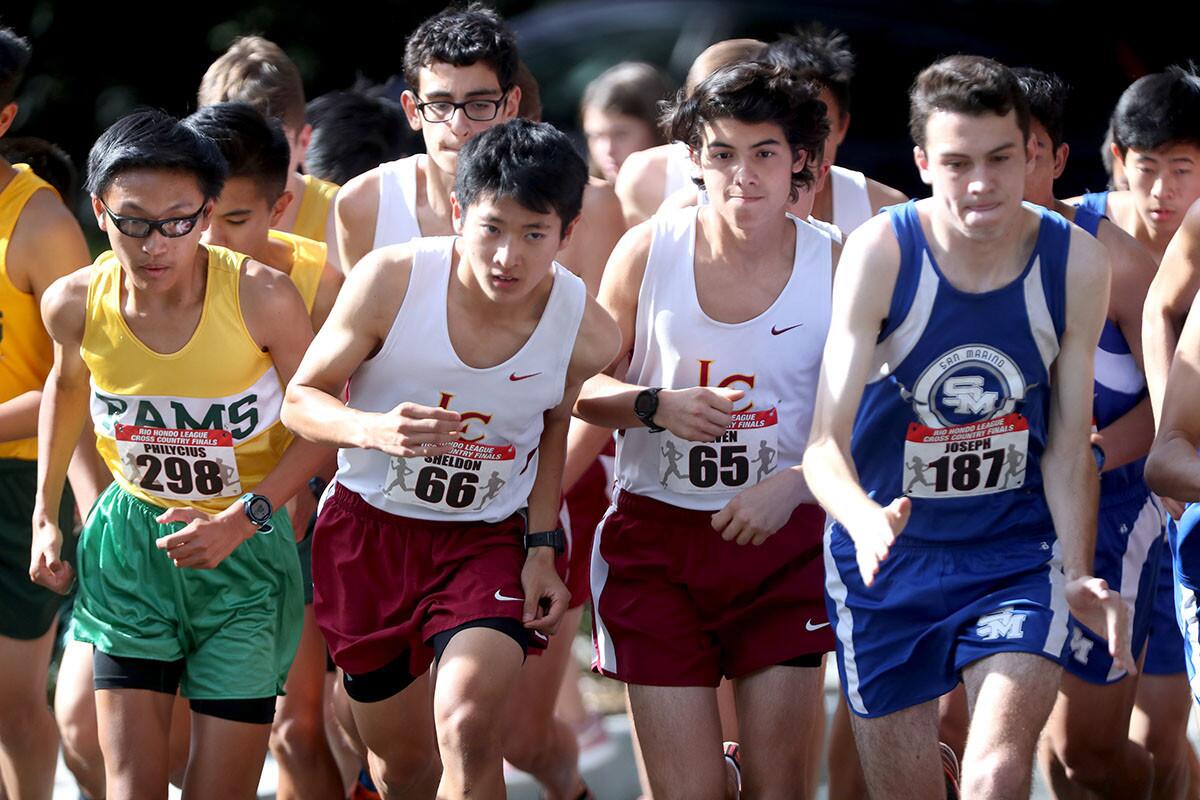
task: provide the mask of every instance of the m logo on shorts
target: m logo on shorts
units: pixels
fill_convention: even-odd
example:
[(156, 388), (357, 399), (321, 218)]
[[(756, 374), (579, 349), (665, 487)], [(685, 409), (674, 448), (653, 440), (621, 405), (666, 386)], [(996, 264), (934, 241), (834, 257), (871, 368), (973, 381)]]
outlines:
[(1095, 644), (1092, 640), (1085, 636), (1083, 632), (1079, 627), (1073, 629), (1070, 645), (1074, 659), (1081, 664), (1087, 664), (1092, 650)]
[(1007, 608), (1000, 611), (981, 616), (977, 622), (976, 633), (979, 638), (985, 640), (1010, 639), (1022, 639), (1024, 634), (1023, 625), (1027, 614), (1015, 612)]

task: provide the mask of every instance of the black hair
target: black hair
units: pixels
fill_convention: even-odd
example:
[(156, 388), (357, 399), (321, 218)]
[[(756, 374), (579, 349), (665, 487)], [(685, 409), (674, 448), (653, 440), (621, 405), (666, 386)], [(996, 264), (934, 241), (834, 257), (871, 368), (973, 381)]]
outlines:
[(851, 96), (850, 87), (855, 71), (855, 56), (849, 45), (849, 38), (840, 31), (827, 29), (818, 22), (809, 26), (798, 28), (796, 34), (783, 34), (775, 41), (768, 45), (763, 60), (795, 71), (810, 74), (834, 96), (842, 115), (849, 114)]
[(74, 197), (78, 178), (77, 171), (69, 155), (58, 145), (37, 137), (7, 137), (0, 140), (0, 156), (11, 163), (26, 163), (35, 175), (48, 183), (57, 191), (64, 203), (70, 208), (74, 208)]
[(1070, 90), (1068, 86), (1058, 75), (1027, 67), (1012, 69), (1025, 95), (1031, 117), (1043, 126), (1051, 140), (1052, 147), (1055, 151), (1065, 141), (1065, 112)]
[(86, 190), (93, 195), (101, 197), (116, 177), (129, 170), (150, 169), (190, 172), (195, 177), (205, 200), (216, 199), (220, 194), (227, 175), (227, 166), (216, 144), (185, 121), (181, 121), (159, 110), (144, 110), (129, 114), (111, 125), (95, 142), (88, 155)]
[(290, 148), (281, 123), (277, 118), (266, 118), (252, 106), (243, 102), (222, 102), (200, 108), (183, 122), (215, 142), (227, 164), (229, 178), (247, 178), (252, 180), (269, 205), (274, 203), (286, 189), (290, 159)]
[(403, 65), (405, 79), (412, 91), (419, 92), (419, 70), (438, 62), (460, 67), (482, 62), (495, 71), (501, 91), (507, 91), (514, 83), (518, 69), (518, 51), (513, 35), (495, 10), (481, 3), (472, 3), (466, 7), (458, 6), (448, 8), (422, 22), (406, 41)]
[(1111, 125), (1114, 140), (1123, 156), (1129, 149), (1151, 151), (1177, 143), (1200, 144), (1200, 78), (1190, 70), (1179, 66), (1173, 66), (1164, 71), (1144, 76), (1129, 86), (1121, 96), (1113, 113)]
[(460, 152), (456, 168), (455, 195), (463, 211), (482, 197), (511, 198), (527, 209), (539, 213), (555, 212), (559, 217), (564, 235), (568, 225), (579, 215), (588, 175), (586, 164), (567, 136), (548, 123), (535, 123), (520, 117), (491, 128), (470, 139)]
[[(731, 118), (744, 123), (770, 122), (780, 125), (795, 159), (803, 152), (807, 154), (803, 170), (792, 174), (791, 201), (798, 199), (800, 189), (812, 186), (815, 169), (822, 162), (824, 143), (830, 128), (825, 104), (818, 99), (818, 91), (812, 83), (802, 81), (789, 69), (759, 62), (739, 62), (719, 68), (699, 83), (689, 97), (681, 90), (674, 105), (667, 109), (667, 126), (673, 139), (685, 142), (697, 153), (702, 149), (704, 124), (718, 119)], [(696, 181), (703, 188), (702, 180)]]
[(10, 28), (0, 26), (0, 109), (15, 101), (17, 88), (31, 59), (32, 52), (29, 42)]
[(307, 121), (312, 127), (312, 136), (305, 158), (305, 171), (314, 176), (340, 185), (384, 162), (395, 160), (415, 152), (415, 141), (400, 105), (389, 98), (354, 89), (326, 93), (309, 102), (306, 111)]
[(910, 91), (910, 110), (909, 129), (914, 142), (920, 147), (925, 148), (926, 126), (929, 118), (936, 110), (978, 116), (994, 114), (1002, 117), (1013, 111), (1024, 142), (1028, 141), (1030, 126), (1029, 106), (1019, 82), (1011, 69), (996, 61), (981, 56), (956, 55), (941, 59), (923, 70), (917, 77)]

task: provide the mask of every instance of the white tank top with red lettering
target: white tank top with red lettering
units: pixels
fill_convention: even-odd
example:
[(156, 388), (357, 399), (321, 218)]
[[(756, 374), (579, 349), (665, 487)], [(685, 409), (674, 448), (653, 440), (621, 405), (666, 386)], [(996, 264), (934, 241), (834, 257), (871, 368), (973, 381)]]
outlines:
[(387, 412), (405, 401), (457, 411), (462, 415), (464, 435), (451, 454), (434, 457), (397, 458), (376, 450), (345, 448), (339, 451), (337, 481), (377, 508), (396, 515), (418, 519), (492, 522), (503, 520), (527, 504), (537, 469), (537, 450), (543, 428), (543, 414), (562, 402), (568, 369), (585, 306), (587, 288), (579, 278), (555, 262), (552, 289), (536, 329), (515, 355), (495, 367), (474, 368), (461, 361), (450, 340), (447, 321), (447, 299), (455, 237), (432, 237), (415, 241), (411, 276), (406, 294), (381, 350), (357, 369), (349, 383), (348, 407), (368, 412)]
[(688, 509), (717, 510), (744, 489), (801, 462), (810, 429), (821, 356), (830, 321), (832, 278), (832, 243), (828, 233), (790, 216), (797, 230), (792, 275), (774, 302), (760, 315), (737, 325), (714, 320), (702, 310), (697, 293), (694, 262), (698, 210), (694, 207), (654, 217), (654, 234), (639, 295), (633, 354), (625, 380), (636, 385), (677, 389), (699, 386), (726, 386), (747, 392), (736, 405), (732, 423), (718, 442), (693, 442), (640, 426), (626, 430), (617, 442), (616, 482), (619, 488)]

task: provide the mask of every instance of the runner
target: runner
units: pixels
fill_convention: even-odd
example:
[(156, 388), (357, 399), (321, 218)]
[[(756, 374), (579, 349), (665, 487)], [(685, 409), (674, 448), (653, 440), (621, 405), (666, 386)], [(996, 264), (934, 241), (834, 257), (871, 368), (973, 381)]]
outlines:
[[(1022, 207), (1030, 128), (1027, 106), (1016, 78), (1000, 64), (977, 56), (954, 56), (926, 68), (913, 85), (910, 122), (917, 165), (934, 197), (890, 209), (887, 217), (872, 218), (849, 239), (839, 274), (805, 472), (814, 493), (837, 521), (826, 535), (826, 571), (830, 618), (836, 620), (839, 671), (871, 796), (932, 799), (946, 792), (937, 749), (937, 698), (964, 680), (973, 714), (962, 774), (963, 796), (1028, 796), (1036, 738), (1053, 704), (1067, 642), (1067, 606), (1092, 629), (1107, 632), (1117, 665), (1132, 671), (1123, 603), (1090, 573), (1097, 483), (1088, 441), (1093, 362), (1107, 298), (1107, 255), (1099, 244), (1054, 214)], [(1026, 457), (1019, 494), (998, 484), (1009, 443)], [(911, 477), (903, 466), (916, 456), (935, 467), (935, 488), (915, 487), (912, 499), (902, 493)]]
[[(94, 668), (100, 739), (105, 759), (108, 798), (165, 794), (168, 776), (168, 731), (177, 687), (189, 699), (192, 713), (191, 749), (184, 794), (215, 797), (246, 796), (258, 785), (275, 703), (299, 640), (302, 611), (299, 570), (286, 513), (273, 511), (298, 490), (325, 453), (308, 443), (293, 443), (278, 419), (283, 388), (312, 337), (302, 301), (284, 276), (230, 251), (198, 243), (225, 177), (225, 164), (213, 142), (161, 112), (142, 112), (122, 118), (100, 137), (89, 155), (88, 186), (97, 220), (113, 248), (93, 264), (57, 281), (43, 298), (46, 325), (57, 345), (40, 417), (40, 464), (30, 576), (43, 585), (65, 592), (72, 583), (73, 569), (61, 559), (63, 533), (57, 520), (67, 456), (81, 434), (89, 405), (100, 452), (115, 478), (89, 518), (79, 550), (79, 592), (74, 615), (74, 637), (95, 645)], [(122, 464), (130, 452), (143, 471), (136, 484)], [(224, 479), (217, 458), (236, 466), (232, 481)]]
[[(1112, 269), (1108, 311), (1096, 352), (1092, 447), (1100, 477), (1099, 519), (1095, 549), (1095, 574), (1119, 591), (1132, 615), (1131, 651), (1140, 659), (1148, 635), (1164, 531), (1162, 510), (1145, 485), (1141, 470), (1153, 436), (1153, 422), (1141, 364), (1141, 316), (1145, 294), (1156, 268), (1153, 258), (1135, 240), (1104, 218), (1085, 208), (1075, 208), (1053, 197), (1054, 182), (1065, 170), (1069, 149), (1064, 139), (1069, 90), (1058, 76), (1031, 69), (1016, 69), (1017, 76), (1030, 107), (1034, 149), (1033, 170), (1026, 178), (1025, 199), (1069, 218), (1105, 246)], [(1138, 681), (1112, 662), (1103, 638), (1072, 618), (1065, 674), (1038, 753), (1041, 770), (1058, 797), (1070, 797), (1082, 790), (1111, 798), (1146, 797), (1152, 784), (1152, 761), (1144, 748), (1128, 739), (1129, 722)], [(1015, 460), (1022, 454), (1011, 444), (1005, 459), (1005, 483), (1025, 468)]]
[[(461, 238), (432, 237), (371, 253), (356, 268), (289, 393), (284, 418), (301, 435), (341, 447), (338, 475), (318, 521), (314, 551), (317, 616), (346, 684), (358, 732), (371, 751), (371, 774), (386, 796), (423, 796), (437, 785), (440, 797), (504, 795), (501, 763), (509, 706), (527, 644), (545, 640), (566, 610), (567, 594), (553, 567), (554, 550), (566, 546), (556, 524), (567, 424), (578, 385), (616, 356), (617, 332), (579, 280), (553, 262), (579, 212), (587, 169), (565, 136), (545, 125), (513, 120), (472, 138), (460, 152), (452, 210)], [(395, 479), (389, 466), (394, 456), (420, 460), (412, 492), (382, 493)], [(500, 472), (507, 482), (482, 510), (475, 512), (484, 472)], [(572, 760), (564, 758), (552, 771), (576, 775), (575, 796), (586, 796)], [(516, 512), (528, 502), (527, 557), (519, 545), (525, 523)], [(379, 595), (381, 567), (396, 591), (389, 597)], [(435, 730), (444, 771), (438, 783)], [(347, 379), (352, 387), (348, 403), (340, 400)], [(433, 692), (427, 668), (437, 662)]]
[[(833, 644), (823, 606), (819, 536), (824, 514), (800, 500), (807, 495), (799, 463), (809, 421), (819, 353), (829, 321), (829, 291), (835, 247), (826, 233), (783, 213), (810, 185), (829, 125), (815, 94), (785, 71), (760, 64), (734, 64), (711, 73), (673, 111), (672, 134), (699, 154), (701, 176), (713, 203), (655, 218), (628, 233), (610, 259), (600, 297), (623, 330), (622, 352), (633, 352), (628, 370), (589, 381), (576, 409), (590, 423), (623, 430), (617, 457), (617, 494), (593, 545), (592, 586), (598, 670), (627, 684), (635, 724), (654, 796), (700, 798), (734, 796), (720, 760), (722, 738), (715, 690), (722, 676), (734, 679), (742, 752), (742, 782), (748, 796), (782, 796), (807, 783), (807, 742), (792, 735), (797, 719), (809, 719), (821, 699), (820, 658)], [(778, 452), (775, 468), (757, 484), (749, 458), (764, 443)]]
[(265, 116), (278, 118), (282, 124), (290, 147), (290, 158), (287, 189), (296, 200), (284, 212), (276, 228), (329, 244), (329, 261), (336, 267), (341, 267), (336, 249), (334, 203), (339, 186), (301, 173), (313, 128), (306, 122), (304, 89), (298, 68), (278, 45), (259, 36), (244, 36), (235, 40), (221, 57), (211, 64), (202, 79), (197, 100), (200, 107), (228, 101), (248, 102)]
[[(305, 157), (305, 167), (309, 174), (338, 185), (343, 185), (359, 175), (384, 163), (408, 156), (418, 149), (417, 137), (407, 124), (402, 107), (395, 100), (376, 94), (377, 90), (365, 91), (356, 89), (326, 93), (309, 101), (306, 108), (307, 119), (312, 126), (312, 135)], [(336, 241), (328, 240), (329, 247), (336, 250)]]
[[(37, 431), (39, 402), (53, 359), (51, 345), (40, 316), (40, 299), (54, 280), (88, 262), (89, 254), (79, 226), (54, 189), (24, 164), (15, 165), (0, 157), (0, 667), (6, 675), (0, 693), (0, 786), (11, 798), (48, 797), (52, 791), (58, 746), (56, 727), (46, 701), (48, 670), (62, 596), (29, 582), (27, 552), (30, 546), (38, 457)], [(28, 42), (8, 27), (0, 27), (0, 138), (8, 132), (17, 114), (16, 89), (32, 56)], [(99, 486), (86, 468), (90, 446), (82, 442), (70, 477), (81, 507), (86, 513)], [(73, 560), (74, 501), (68, 491), (56, 518), (65, 531), (64, 558)]]
[(659, 125), (659, 104), (669, 98), (673, 92), (669, 78), (658, 69), (644, 62), (621, 62), (602, 73), (585, 87), (580, 106), (580, 124), (587, 142), (590, 166), (594, 175), (602, 178), (610, 184), (615, 184), (620, 167), (632, 153), (665, 144)]
[(850, 123), (850, 88), (855, 69), (855, 58), (845, 34), (816, 24), (791, 35), (782, 35), (768, 46), (763, 57), (768, 61), (809, 75), (821, 85), (820, 99), (826, 104), (830, 123), (830, 135), (826, 140), (823, 162), (830, 165), (828, 177), (819, 184), (811, 213), (816, 218), (836, 225), (843, 235), (848, 235), (885, 206), (904, 202), (908, 198), (897, 190), (869, 178), (861, 173), (837, 165), (837, 153), (848, 131)]

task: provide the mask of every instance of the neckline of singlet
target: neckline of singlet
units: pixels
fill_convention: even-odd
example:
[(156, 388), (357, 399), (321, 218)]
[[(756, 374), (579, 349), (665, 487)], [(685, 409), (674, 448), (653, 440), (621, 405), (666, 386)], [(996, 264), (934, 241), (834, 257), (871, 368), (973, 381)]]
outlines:
[(214, 281), (212, 279), (212, 263), (215, 253), (204, 245), (199, 245), (208, 254), (204, 265), (205, 273), (205, 282), (204, 297), (201, 315), (194, 330), (185, 344), (175, 352), (165, 353), (155, 350), (139, 338), (132, 330), (124, 316), (122, 298), (122, 290), (124, 283), (124, 270), (114, 252), (113, 256), (117, 264), (115, 313), (123, 332), (140, 348), (152, 357), (162, 359), (177, 359), (187, 354), (193, 347), (209, 316)]
[(730, 329), (739, 329), (762, 321), (770, 315), (781, 303), (792, 283), (798, 277), (800, 270), (799, 262), (801, 238), (800, 220), (790, 213), (785, 216), (793, 222), (796, 232), (791, 273), (784, 285), (772, 302), (760, 313), (742, 322), (732, 323), (715, 319), (705, 311), (700, 301), (696, 273), (696, 242), (700, 234), (699, 215), (700, 207), (694, 207), (688, 224), (690, 234), (687, 238), (688, 284), (687, 289), (697, 311), (704, 321), (718, 327)]
[(970, 292), (956, 286), (942, 271), (933, 252), (925, 233), (915, 201), (910, 201), (913, 220), (921, 251), (928, 259), (941, 284), (953, 293), (972, 300), (986, 299), (1010, 291), (1024, 283), (1039, 258), (1047, 231), (1049, 218), (1046, 210), (1023, 205), (1022, 207), (1035, 211), (1039, 216), (1038, 231), (1033, 248), (1024, 267), (1016, 277), (1001, 286), (981, 292)]

